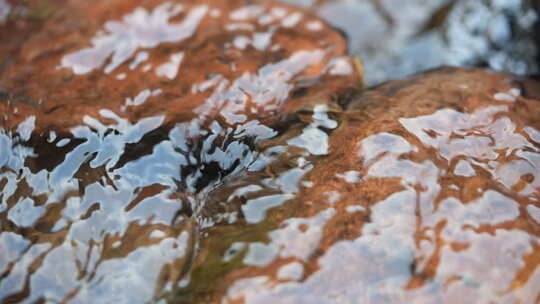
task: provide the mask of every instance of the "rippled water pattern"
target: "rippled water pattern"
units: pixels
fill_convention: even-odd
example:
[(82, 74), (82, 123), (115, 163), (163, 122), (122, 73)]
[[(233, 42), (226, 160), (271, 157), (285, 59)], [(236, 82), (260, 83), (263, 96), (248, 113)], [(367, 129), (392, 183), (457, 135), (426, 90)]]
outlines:
[[(236, 222), (242, 211), (220, 212), (204, 205), (208, 193), (227, 176), (235, 176), (239, 171), (262, 170), (273, 156), (260, 157), (254, 145), (277, 134), (268, 121), (265, 125), (256, 118), (280, 109), (292, 90), (298, 87), (309, 88), (309, 83), (299, 86), (297, 81), (314, 81), (326, 74), (333, 78), (350, 77), (355, 73), (348, 57), (338, 55), (343, 46), (321, 43), (290, 47), (276, 35), (293, 27), (300, 26), (314, 35), (323, 28), (322, 22), (297, 10), (278, 5), (223, 7), (206, 4), (184, 5), (166, 2), (152, 9), (138, 7), (118, 20), (108, 21), (91, 39), (91, 46), (65, 52), (58, 62), (47, 63), (46, 70), (62, 69), (75, 74), (65, 81), (104, 73), (108, 81), (122, 90), (123, 83), (150, 73), (154, 75), (145, 87), (127, 88), (128, 98), (98, 104), (74, 104), (83, 107), (71, 115), (64, 113), (51, 116), (49, 112), (67, 108), (52, 98), (48, 110), (41, 107), (23, 108), (25, 104), (8, 99), (4, 121), (5, 127), (0, 134), (1, 199), (0, 270), (0, 300), (31, 303), (40, 300), (59, 302), (136, 302), (157, 299), (185, 282), (205, 229), (224, 223)], [(171, 53), (167, 61), (159, 63), (162, 56), (157, 47), (198, 38), (197, 33), (207, 31), (215, 21), (222, 22), (229, 37), (206, 42), (226, 49), (222, 54), (212, 55), (223, 61), (228, 71), (219, 75), (220, 68), (212, 70), (188, 66), (198, 58), (189, 45)], [(172, 110), (156, 115), (134, 110), (151, 102), (164, 102), (174, 89), (167, 81), (181, 87), (189, 84), (185, 97), (199, 102), (183, 106), (179, 100), (176, 106), (187, 118), (175, 118)], [(279, 195), (245, 206), (247, 222), (261, 222), (265, 217), (264, 211), (289, 199), (292, 195)], [(46, 98), (63, 89), (45, 84)], [(182, 81), (184, 75), (202, 75), (206, 80), (193, 82), (193, 78)], [(48, 117), (63, 120), (68, 122), (47, 124)], [(256, 59), (240, 61), (247, 52)], [(259, 61), (251, 47), (261, 54)], [(79, 97), (87, 94), (82, 88)], [(13, 125), (20, 116), (21, 122)]]
[[(31, 101), (8, 100), (0, 141), (0, 300), (7, 302), (68, 302), (139, 303), (151, 301), (199, 303), (370, 303), (453, 302), (472, 303), (536, 303), (540, 298), (540, 131), (538, 101), (527, 96), (519, 83), (506, 76), (479, 71), (442, 70), (402, 83), (391, 83), (351, 99), (341, 87), (358, 85), (357, 65), (344, 53), (343, 41), (332, 36), (312, 45), (310, 35), (329, 30), (326, 24), (306, 11), (274, 4), (224, 7), (219, 1), (181, 6), (167, 2), (151, 8), (137, 7), (115, 20), (104, 23), (85, 43), (51, 56), (57, 61), (34, 58), (73, 91), (65, 92), (44, 80), (43, 90), (25, 89)], [(194, 63), (220, 58), (224, 66), (194, 69)], [(95, 83), (112, 94), (110, 101), (90, 94)], [(62, 94), (76, 94), (82, 103), (62, 105)], [(34, 100), (49, 95), (58, 97), (42, 103)], [(302, 42), (288, 41), (286, 33), (292, 33)], [(77, 90), (73, 80), (91, 84)], [(99, 83), (111, 83), (115, 91)], [(206, 31), (219, 33), (208, 38)], [(223, 30), (232, 33), (219, 38)]]
[[(411, 102), (407, 105), (384, 102), (368, 111), (381, 117), (367, 123), (361, 115), (367, 106), (360, 102), (351, 104), (343, 127), (333, 132), (328, 141), (330, 152), (325, 159), (313, 161), (311, 171), (298, 181), (304, 187), (286, 210), (303, 210), (309, 217), (288, 216), (276, 230), (269, 231), (266, 247), (247, 245), (244, 260), (257, 255), (266, 268), (241, 273), (227, 292), (227, 302), (243, 298), (248, 303), (435, 303), (439, 302), (452, 303), (536, 303), (540, 296), (539, 202), (540, 148), (537, 111), (526, 118), (515, 115), (518, 109), (537, 107), (537, 99), (524, 103), (519, 89), (500, 82), (506, 89), (489, 97), (476, 98), (471, 95), (485, 93), (484, 89), (476, 87), (474, 92), (467, 84), (475, 81), (467, 74), (445, 79), (443, 70), (442, 75), (428, 76), (423, 84), (428, 88), (416, 88), (427, 95), (417, 102), (405, 88), (400, 102)], [(445, 87), (454, 98), (452, 105), (445, 101), (437, 87)], [(378, 90), (383, 93), (395, 89), (390, 86)], [(378, 96), (370, 96), (375, 104)], [(275, 259), (270, 264), (268, 255)]]

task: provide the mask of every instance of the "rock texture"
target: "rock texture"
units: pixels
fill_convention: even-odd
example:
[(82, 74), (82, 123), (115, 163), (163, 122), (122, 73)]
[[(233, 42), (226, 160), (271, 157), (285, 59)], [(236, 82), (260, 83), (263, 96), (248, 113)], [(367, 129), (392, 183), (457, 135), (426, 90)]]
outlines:
[(197, 253), (200, 229), (207, 224), (197, 216), (206, 192), (225, 177), (246, 169), (256, 157), (254, 143), (273, 136), (286, 125), (287, 115), (315, 100), (341, 100), (343, 93), (356, 91), (361, 76), (346, 52), (346, 40), (321, 20), (304, 10), (273, 2), (251, 4), (245, 1), (52, 1), (10, 3), (8, 15), (0, 27), (2, 42), (0, 46), (0, 127), (0, 301), (107, 302), (116, 293), (122, 302), (146, 302), (160, 298), (187, 277), (193, 259)]
[(0, 0), (0, 33), (7, 43), (0, 44), (0, 110), (3, 114), (0, 135), (0, 302), (90, 302), (253, 303), (286, 303), (537, 302), (540, 292), (540, 85), (534, 80), (489, 71), (445, 68), (377, 86), (357, 96), (361, 65), (347, 56), (345, 39), (309, 11), (274, 2), (227, 1), (109, 1), (57, 0), (13, 3)]
[[(244, 1), (184, 1), (180, 3), (161, 1), (100, 1), (90, 4), (86, 1), (47, 1), (33, 9), (44, 13), (39, 21), (15, 19), (2, 26), (6, 39), (2, 52), (11, 56), (0, 71), (0, 84), (3, 93), (0, 106), (4, 114), (3, 127), (11, 130), (29, 116), (36, 116), (36, 129), (41, 130), (65, 130), (83, 123), (85, 116), (100, 118), (104, 109), (114, 112), (132, 122), (148, 116), (165, 115), (165, 124), (217, 116), (231, 125), (246, 120), (245, 116), (273, 119), (272, 113), (286, 113), (296, 109), (307, 100), (318, 98), (329, 98), (340, 90), (360, 82), (357, 70), (346, 54), (346, 41), (341, 35), (307, 11), (271, 2), (265, 2), (255, 5), (244, 5)], [(21, 31), (20, 27), (28, 28), (23, 35), (6, 33)]]
[[(233, 189), (253, 189), (239, 197), (225, 187), (215, 191), (217, 198), (208, 200), (207, 206), (230, 206), (232, 200), (241, 206), (243, 218), (238, 221), (236, 230), (228, 225), (212, 227), (201, 247), (199, 266), (194, 268), (194, 286), (212, 270), (228, 268), (233, 260), (238, 264), (194, 294), (201, 301), (258, 303), (263, 302), (296, 303), (333, 302), (348, 303), (379, 303), (446, 302), (463, 301), (473, 303), (481, 301), (534, 303), (538, 297), (539, 261), (540, 119), (538, 95), (533, 94), (539, 83), (523, 81), (513, 76), (477, 70), (463, 70), (446, 68), (407, 79), (388, 83), (367, 92), (352, 102), (341, 113), (321, 104), (303, 124), (296, 125), (269, 146), (288, 145), (287, 151), (263, 173), (250, 173), (233, 183)], [(266, 199), (280, 206), (271, 205), (261, 218), (253, 211)], [(330, 134), (302, 141), (318, 130)]]

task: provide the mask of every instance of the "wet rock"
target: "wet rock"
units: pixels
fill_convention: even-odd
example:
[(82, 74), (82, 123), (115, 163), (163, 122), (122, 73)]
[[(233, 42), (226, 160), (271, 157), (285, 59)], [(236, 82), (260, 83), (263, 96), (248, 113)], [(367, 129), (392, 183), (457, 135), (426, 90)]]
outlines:
[[(244, 1), (191, 1), (163, 3), (119, 1), (55, 1), (57, 10), (36, 10), (36, 19), (20, 19), (36, 30), (28, 40), (10, 36), (2, 53), (13, 57), (0, 69), (0, 110), (5, 114), (0, 135), (0, 252), (0, 300), (4, 302), (107, 302), (168, 301), (177, 303), (248, 302), (304, 303), (331, 302), (461, 302), (535, 302), (539, 284), (540, 166), (539, 84), (534, 80), (477, 70), (444, 69), (379, 86), (358, 97), (353, 95), (360, 76), (345, 52), (345, 40), (317, 18), (303, 10), (271, 2), (246, 6)], [(9, 16), (1, 31), (15, 30), (17, 24)]]
[[(0, 302), (105, 302), (117, 299), (121, 302), (145, 302), (157, 299), (184, 282), (198, 251), (202, 230), (212, 224), (200, 214), (206, 194), (226, 178), (250, 169), (257, 158), (256, 144), (279, 133), (291, 118), (286, 115), (313, 101), (344, 102), (343, 92), (355, 92), (361, 76), (345, 52), (347, 43), (341, 35), (307, 11), (272, 2), (250, 5), (241, 1), (131, 1), (47, 1), (35, 12), (32, 8), (33, 2), (10, 3), (12, 8), (6, 22), (0, 28), (5, 44), (0, 44), (0, 57), (7, 58), (0, 68), (0, 249)], [(306, 25), (319, 24), (316, 30)]]
[[(42, 1), (38, 4), (34, 2), (28, 3), (25, 1), (12, 2), (4, 0), (0, 2), (0, 35), (2, 38), (2, 42), (0, 46), (0, 74), (2, 74), (9, 64), (12, 62), (19, 52), (22, 45), (34, 33), (43, 25), (43, 19), (35, 18), (35, 12), (38, 11), (37, 7), (43, 5), (50, 8), (57, 8), (58, 1)], [(2, 96), (0, 100), (6, 100)]]
[[(17, 52), (0, 74), (0, 85), (10, 92), (10, 98), (0, 101), (4, 128), (13, 129), (28, 116), (36, 116), (35, 126), (38, 131), (65, 130), (84, 123), (87, 116), (112, 121), (102, 111), (109, 110), (132, 122), (149, 116), (164, 115), (164, 124), (215, 117), (230, 125), (245, 122), (249, 117), (276, 120), (274, 113), (289, 113), (308, 100), (316, 98), (329, 98), (341, 89), (348, 88), (359, 82), (359, 75), (346, 54), (346, 43), (343, 37), (309, 12), (286, 5), (269, 2), (245, 6), (243, 1), (186, 1), (180, 3), (161, 1), (157, 3), (118, 0), (97, 2), (90, 5), (85, 1), (70, 1), (51, 12), (28, 40), (19, 42), (15, 35), (7, 40), (17, 40)], [(17, 32), (15, 21), (5, 25), (10, 31)], [(308, 24), (319, 24), (318, 29), (309, 29)]]
[[(534, 303), (539, 291), (540, 222), (538, 218), (540, 181), (540, 100), (523, 94), (523, 81), (514, 76), (483, 71), (445, 68), (407, 79), (387, 83), (365, 93), (339, 112), (330, 104), (319, 104), (298, 124), (279, 137), (261, 144), (265, 155), (276, 160), (262, 171), (248, 173), (224, 184), (208, 197), (206, 204), (225, 214), (234, 212), (233, 204), (240, 210), (235, 220), (221, 218), (222, 224), (207, 228), (208, 236), (201, 242), (201, 252), (191, 275), (191, 285), (179, 291), (177, 298), (213, 302), (345, 303), (418, 302), (467, 302), (511, 302)], [(207, 217), (219, 223), (218, 212)]]

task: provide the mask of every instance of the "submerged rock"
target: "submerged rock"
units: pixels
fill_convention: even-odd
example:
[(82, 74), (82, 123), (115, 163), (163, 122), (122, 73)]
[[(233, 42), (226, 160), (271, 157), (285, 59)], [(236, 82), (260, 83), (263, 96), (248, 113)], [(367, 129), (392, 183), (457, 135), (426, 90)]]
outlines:
[[(276, 135), (289, 119), (286, 115), (314, 100), (338, 100), (346, 92), (355, 92), (361, 76), (346, 53), (346, 40), (318, 18), (304, 10), (272, 2), (248, 5), (243, 1), (70, 1), (42, 1), (43, 7), (34, 13), (31, 3), (11, 3), (10, 13), (0, 29), (2, 33), (0, 79), (0, 250), (0, 301), (95, 302), (146, 302), (155, 300), (178, 285), (186, 276), (199, 247), (200, 229), (207, 225), (199, 215), (206, 193), (227, 176), (248, 169), (257, 156), (256, 143)], [(310, 29), (307, 24), (318, 24), (317, 29)]]
[[(217, 118), (230, 125), (244, 122), (252, 118), (273, 120), (277, 117), (271, 113), (289, 113), (308, 100), (315, 98), (329, 98), (341, 89), (350, 87), (359, 81), (359, 76), (352, 62), (346, 55), (346, 41), (342, 36), (307, 11), (271, 2), (245, 6), (243, 1), (217, 1), (147, 2), (118, 0), (97, 2), (90, 5), (85, 1), (70, 1), (55, 9), (32, 35), (30, 39), (19, 41), (16, 35), (7, 35), (7, 40), (17, 40), (17, 53), (0, 72), (0, 83), (7, 96), (0, 101), (3, 128), (13, 129), (30, 115), (36, 116), (35, 127), (40, 132), (67, 130), (72, 127), (85, 123), (86, 117), (111, 119), (103, 111), (111, 111), (131, 122), (150, 116), (164, 115), (164, 124), (195, 119), (210, 120)], [(3, 26), (17, 32), (15, 20)], [(316, 29), (310, 28), (309, 24), (318, 24)]]
[(11, 34), (0, 48), (0, 55), (7, 58), (0, 67), (0, 110), (4, 114), (0, 142), (0, 302), (136, 302), (161, 301), (193, 303), (271, 302), (282, 303), (481, 302), (535, 302), (540, 287), (540, 201), (540, 85), (533, 80), (478, 70), (444, 69), (381, 85), (358, 96), (354, 95), (362, 75), (346, 53), (345, 39), (307, 11), (272, 2), (249, 4), (242, 0), (165, 2), (124, 0), (87, 2), (54, 0), (42, 2), (55, 7), (30, 13), (12, 2), (1, 33), (22, 31), (20, 37)]
[[(411, 78), (388, 83), (367, 92), (350, 103), (341, 113), (324, 104), (316, 106), (313, 112), (278, 138), (261, 143), (273, 151), (280, 147), (279, 157), (262, 172), (252, 172), (222, 185), (209, 195), (206, 206), (232, 213), (237, 204), (239, 219), (208, 228), (192, 273), (192, 284), (180, 291), (177, 299), (196, 299), (202, 302), (289, 303), (324, 303), (509, 302), (534, 303), (539, 292), (540, 220), (540, 119), (539, 95), (532, 94), (539, 84), (507, 75), (475, 70), (442, 69)], [(220, 218), (214, 213), (206, 216), (216, 222)]]

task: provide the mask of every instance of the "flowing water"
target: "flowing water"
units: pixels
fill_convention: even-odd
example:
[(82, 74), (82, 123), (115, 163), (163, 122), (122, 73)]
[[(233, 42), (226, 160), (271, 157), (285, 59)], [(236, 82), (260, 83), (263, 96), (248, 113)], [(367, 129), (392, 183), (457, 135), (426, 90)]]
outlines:
[(245, 5), (242, 0), (165, 2), (115, 1), (90, 4), (77, 0), (64, 7), (51, 0), (49, 8), (16, 7), (0, 0), (0, 20), (11, 11), (47, 18), (21, 25), (5, 17), (5, 28), (36, 31), (29, 40), (7, 44), (0, 67), (0, 123), (0, 302), (136, 303), (153, 302), (214, 303), (340, 303), (481, 302), (536, 303), (540, 296), (540, 115), (537, 97), (526, 83), (511, 76), (479, 71), (443, 70), (400, 82), (389, 83), (358, 96), (362, 75), (359, 61), (347, 56), (345, 39), (312, 13), (288, 5), (272, 3)]
[(539, 73), (538, 56), (538, 3), (534, 1), (512, 0), (407, 0), (406, 4), (401, 0), (287, 0), (290, 4), (302, 5), (309, 8), (338, 28), (342, 29), (349, 39), (350, 52), (364, 60), (367, 82), (372, 85), (391, 79), (398, 79), (428, 69), (443, 65), (466, 66), (483, 66), (498, 71), (503, 71), (521, 75), (530, 75)]

